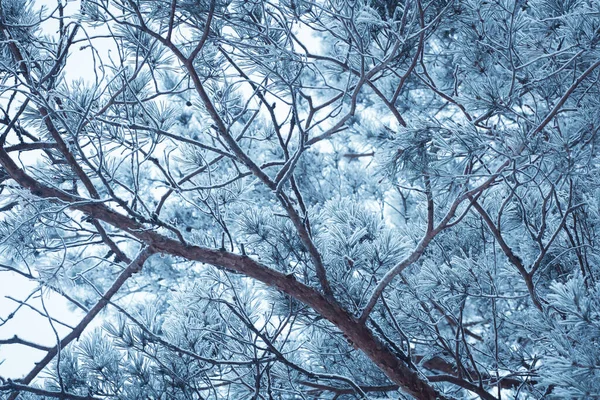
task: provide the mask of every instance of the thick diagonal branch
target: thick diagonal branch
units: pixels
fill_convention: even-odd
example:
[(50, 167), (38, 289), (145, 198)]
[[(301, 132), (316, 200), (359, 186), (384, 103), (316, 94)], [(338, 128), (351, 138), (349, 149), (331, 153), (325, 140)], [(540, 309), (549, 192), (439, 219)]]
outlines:
[[(102, 202), (84, 199), (45, 185), (37, 181), (19, 168), (5, 151), (0, 147), (0, 163), (17, 183), (39, 197), (62, 203), (69, 204), (71, 209), (77, 210), (130, 234), (145, 243), (154, 251), (225, 268), (245, 275), (277, 289), (312, 308), (339, 329), (375, 364), (393, 381), (407, 393), (418, 399), (446, 399), (431, 384), (400, 359), (375, 336), (365, 324), (361, 323), (340, 306), (314, 289), (278, 271), (271, 269), (247, 256), (186, 244), (179, 241), (162, 235), (134, 220), (111, 209)], [(142, 264), (138, 261), (127, 268), (107, 293), (76, 328), (82, 331), (107, 303), (130, 275)], [(28, 383), (45, 367), (56, 354), (58, 348), (54, 348), (23, 381)], [(80, 333), (71, 332), (59, 345), (64, 346), (76, 338)]]

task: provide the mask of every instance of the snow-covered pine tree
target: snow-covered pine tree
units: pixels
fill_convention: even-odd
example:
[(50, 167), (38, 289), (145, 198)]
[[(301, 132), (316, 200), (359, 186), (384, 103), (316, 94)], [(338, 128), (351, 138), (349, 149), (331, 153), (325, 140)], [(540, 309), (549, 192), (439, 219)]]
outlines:
[[(38, 361), (25, 374), (11, 372), (11, 357), (0, 366), (0, 395), (7, 399), (349, 399), (353, 398), (484, 399), (600, 398), (600, 280), (598, 235), (600, 231), (598, 132), (600, 128), (600, 3), (589, 0), (106, 0), (58, 1), (0, 0), (0, 268), (2, 278), (26, 281), (19, 296), (6, 298), (0, 311), (0, 347), (37, 350)], [(15, 322), (28, 312), (52, 333), (42, 339)], [(62, 297), (78, 323), (69, 325), (46, 303)]]

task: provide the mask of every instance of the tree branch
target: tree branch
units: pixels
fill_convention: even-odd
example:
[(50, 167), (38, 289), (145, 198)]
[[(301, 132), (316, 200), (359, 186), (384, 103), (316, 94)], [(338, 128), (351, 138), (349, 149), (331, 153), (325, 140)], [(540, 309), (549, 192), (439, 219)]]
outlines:
[[(26, 385), (30, 384), (33, 380), (52, 360), (58, 353), (60, 349), (65, 347), (74, 340), (80, 337), (84, 330), (105, 307), (110, 300), (133, 274), (140, 271), (144, 263), (154, 252), (149, 246), (140, 251), (133, 261), (125, 268), (99, 301), (96, 304), (84, 317), (74, 329), (67, 335), (55, 346), (48, 351), (42, 360), (35, 364), (37, 365), (19, 382)], [(19, 392), (9, 395), (8, 400), (15, 400)]]

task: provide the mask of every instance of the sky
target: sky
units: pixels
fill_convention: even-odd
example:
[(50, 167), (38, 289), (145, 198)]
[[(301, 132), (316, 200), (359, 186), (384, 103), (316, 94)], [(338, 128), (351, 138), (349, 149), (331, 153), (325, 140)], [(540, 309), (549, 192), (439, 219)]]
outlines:
[[(56, 344), (56, 338), (48, 319), (36, 312), (26, 307), (22, 307), (10, 321), (0, 327), (0, 339), (8, 339), (16, 335), (22, 339), (46, 346), (52, 346)], [(21, 377), (33, 368), (35, 362), (43, 357), (44, 352), (32, 349), (22, 345), (0, 345), (0, 376), (13, 379)], [(19, 304), (12, 299), (23, 301), (37, 285), (14, 273), (1, 272), (0, 277), (0, 315), (4, 320)], [(76, 325), (81, 317), (81, 313), (69, 310), (66, 300), (62, 296), (44, 291), (43, 304), (40, 298), (27, 302), (42, 312), (45, 306), (51, 316), (71, 326)], [(58, 324), (54, 323), (55, 328), (61, 337), (68, 333), (68, 329)]]

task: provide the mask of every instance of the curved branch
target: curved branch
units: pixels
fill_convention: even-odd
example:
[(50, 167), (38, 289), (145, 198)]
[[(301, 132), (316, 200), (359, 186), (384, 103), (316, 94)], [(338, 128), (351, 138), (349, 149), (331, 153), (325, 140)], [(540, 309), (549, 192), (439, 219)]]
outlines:
[(468, 199), (475, 197), (491, 186), (500, 175), (503, 170), (509, 165), (508, 159), (497, 169), (496, 173), (492, 174), (487, 180), (477, 187), (464, 193), (455, 199), (442, 221), (435, 228), (431, 229), (433, 226), (433, 221), (428, 221), (428, 228), (425, 235), (411, 254), (387, 272), (375, 288), (367, 303), (360, 317), (359, 321), (363, 323), (366, 321), (386, 287), (393, 281), (396, 276), (419, 259), (435, 236), (444, 230), (454, 225), (451, 221), (461, 203)]
[[(438, 390), (420, 376), (381, 342), (366, 326), (358, 321), (339, 305), (313, 288), (299, 282), (294, 278), (267, 267), (247, 256), (186, 244), (148, 229), (142, 224), (107, 207), (103, 202), (87, 200), (42, 184), (31, 177), (18, 167), (6, 152), (0, 147), (0, 163), (18, 184), (31, 191), (33, 195), (54, 201), (68, 204), (71, 209), (75, 209), (124, 231), (144, 242), (154, 252), (159, 252), (220, 267), (243, 274), (281, 291), (312, 308), (339, 329), (394, 382), (398, 384), (407, 393), (418, 399), (447, 399)], [(76, 328), (79, 332), (74, 331), (61, 341), (60, 346), (64, 346), (74, 340), (89, 323), (106, 305), (110, 299), (128, 278), (141, 267), (141, 263), (134, 261), (121, 275), (105, 295)], [(29, 383), (50, 361), (58, 353), (56, 346), (27, 376), (23, 382)], [(150, 255), (150, 250), (146, 250), (140, 254), (146, 254), (143, 260)], [(15, 396), (8, 399), (14, 400)]]
[(45, 346), (32, 342), (20, 338), (16, 335), (15, 334), (12, 338), (8, 339), (0, 339), (0, 345), (9, 344), (18, 344), (33, 348), (38, 350), (49, 351), (50, 351), (50, 347)]

